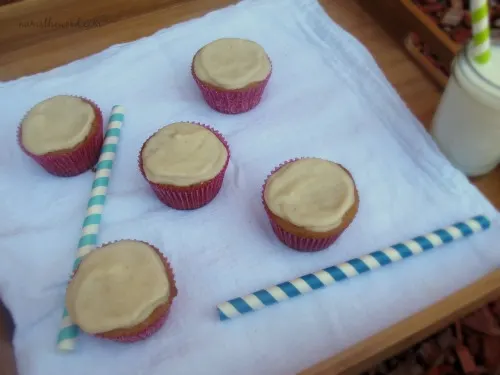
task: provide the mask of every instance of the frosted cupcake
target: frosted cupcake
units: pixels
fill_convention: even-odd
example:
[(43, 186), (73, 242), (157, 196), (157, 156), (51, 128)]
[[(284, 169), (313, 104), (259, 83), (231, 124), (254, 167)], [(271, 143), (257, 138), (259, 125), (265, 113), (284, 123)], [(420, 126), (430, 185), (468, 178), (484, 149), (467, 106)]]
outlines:
[(100, 109), (88, 99), (62, 95), (50, 98), (35, 105), (26, 115), (22, 121), (18, 131), (18, 141), (24, 152), (51, 174), (59, 176), (74, 176), (82, 173), (90, 169), (97, 163), (103, 141), (102, 116)]
[(213, 200), (220, 191), (228, 164), (230, 154), (228, 145), (222, 135), (215, 130), (207, 126), (189, 122), (178, 122), (167, 126), (161, 129), (149, 138), (142, 147), (139, 158), (139, 164), (141, 172), (161, 202), (175, 209), (186, 210), (200, 208)]
[(173, 272), (168, 262), (156, 248), (144, 242), (131, 240), (124, 240), (105, 245), (84, 257), (68, 286), (66, 296), (66, 305), (70, 318), (83, 331), (91, 335), (122, 342), (133, 342), (147, 338), (160, 329), (166, 321), (172, 302), (177, 293)]
[(352, 222), (358, 210), (359, 199), (356, 187), (351, 175), (345, 168), (340, 165), (330, 161), (317, 158), (304, 158), (288, 162), (275, 169), (265, 182), (263, 189), (263, 203), (276, 236), (286, 245), (292, 249), (309, 252), (322, 250), (332, 245), (343, 232)]
[(249, 111), (258, 105), (260, 101), (271, 74), (271, 62), (264, 49), (258, 44), (249, 40), (233, 38), (224, 38), (213, 41), (202, 48), (195, 54), (192, 64), (192, 74), (201, 91), (204, 98), (210, 107), (222, 113), (235, 114)]

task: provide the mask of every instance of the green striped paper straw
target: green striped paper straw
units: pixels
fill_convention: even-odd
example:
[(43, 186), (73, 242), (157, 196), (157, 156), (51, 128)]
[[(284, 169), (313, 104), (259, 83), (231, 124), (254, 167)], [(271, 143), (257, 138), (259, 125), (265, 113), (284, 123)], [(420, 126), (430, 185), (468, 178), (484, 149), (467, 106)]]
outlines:
[(470, 4), (471, 8), (473, 41), (473, 53), (475, 61), (480, 64), (484, 64), (490, 61), (491, 56), (489, 16), (488, 5), (488, 0), (471, 0)]
[[(97, 237), (104, 207), (113, 161), (116, 155), (117, 147), (120, 137), (121, 130), (124, 120), (124, 107), (117, 105), (112, 108), (112, 110), (100, 155), (99, 160), (96, 166), (96, 171), (88, 204), (87, 213), (82, 226), (81, 236), (78, 244), (77, 255), (73, 267), (74, 272), (80, 263), (83, 257), (95, 248), (97, 244)], [(70, 319), (67, 309), (65, 307), (61, 325), (57, 340), (57, 346), (60, 350), (67, 351), (74, 350), (76, 339), (79, 333), (79, 328)]]

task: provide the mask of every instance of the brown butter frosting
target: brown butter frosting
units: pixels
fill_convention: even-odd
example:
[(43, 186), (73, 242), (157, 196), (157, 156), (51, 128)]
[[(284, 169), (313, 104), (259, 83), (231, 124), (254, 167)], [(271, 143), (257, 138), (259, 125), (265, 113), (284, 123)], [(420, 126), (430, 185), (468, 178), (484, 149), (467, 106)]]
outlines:
[(267, 77), (271, 70), (271, 64), (265, 50), (258, 44), (249, 40), (234, 38), (223, 38), (212, 42), (205, 46), (196, 54), (193, 64), (195, 75), (202, 81), (217, 87), (230, 90), (243, 88), (253, 83), (263, 81)]
[(355, 187), (352, 178), (340, 165), (329, 161), (317, 158), (306, 158), (288, 163), (270, 176), (266, 184), (264, 192), (264, 198), (267, 206), (273, 214), (297, 226), (302, 227), (314, 232), (326, 232), (334, 229), (341, 224), (343, 216), (355, 202)]
[(71, 149), (86, 139), (92, 128), (92, 124), (95, 119), (95, 115), (94, 110), (91, 105), (79, 98), (70, 96), (55, 96), (39, 103), (32, 108), (23, 120), (21, 125), (22, 135), (21, 141), (25, 148), (30, 152), (36, 155), (42, 155), (52, 152)]
[(129, 328), (141, 323), (148, 318), (157, 307), (168, 301), (170, 290), (170, 284), (163, 261), (153, 248), (141, 241), (123, 240), (105, 246), (91, 253), (84, 258), (67, 289), (66, 302), (68, 311), (72, 320), (84, 331), (93, 334), (108, 332), (116, 329)]
[(215, 177), (225, 165), (228, 155), (227, 149), (214, 133), (201, 125), (191, 123), (179, 122), (167, 126), (161, 129), (148, 140), (142, 152), (143, 169), (148, 180), (155, 183), (179, 186), (188, 186), (207, 181)]

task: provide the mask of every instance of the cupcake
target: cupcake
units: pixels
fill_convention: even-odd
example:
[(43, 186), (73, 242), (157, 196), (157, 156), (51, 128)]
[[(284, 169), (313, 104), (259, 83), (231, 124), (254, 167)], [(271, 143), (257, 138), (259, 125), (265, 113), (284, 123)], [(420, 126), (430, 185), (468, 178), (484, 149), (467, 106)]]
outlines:
[(98, 161), (103, 140), (102, 117), (100, 109), (93, 103), (87, 99), (71, 96), (62, 95), (50, 98), (37, 104), (27, 113), (22, 121), (18, 131), (18, 141), (23, 151), (46, 170), (53, 175), (66, 177), (78, 175), (92, 168)]
[(203, 47), (195, 54), (192, 64), (192, 74), (204, 97), (209, 106), (220, 112), (230, 114), (236, 114), (248, 111), (257, 106), (260, 101), (271, 74), (272, 69), (270, 60), (264, 49), (258, 44), (249, 40), (233, 38), (222, 38), (214, 41)]
[(162, 128), (147, 140), (142, 147), (139, 158), (139, 164), (141, 172), (161, 202), (170, 207), (181, 210), (197, 209), (211, 202), (220, 191), (228, 164), (230, 154), (228, 145), (222, 135), (215, 130), (207, 126), (195, 123), (185, 122), (177, 122)]
[(164, 325), (173, 300), (177, 294), (173, 272), (168, 262), (156, 248), (144, 242), (132, 240), (123, 240), (102, 246), (84, 257), (73, 276), (68, 286), (66, 296), (66, 306), (71, 319), (82, 331), (95, 336), (121, 342), (132, 342), (145, 339), (155, 333)]
[(287, 162), (275, 169), (265, 182), (262, 195), (263, 203), (274, 232), (281, 242), (291, 248), (299, 251), (310, 252), (318, 251), (326, 248), (333, 244), (354, 219), (358, 209), (359, 199), (356, 187), (351, 174), (342, 166), (333, 162), (317, 158), (303, 158)]

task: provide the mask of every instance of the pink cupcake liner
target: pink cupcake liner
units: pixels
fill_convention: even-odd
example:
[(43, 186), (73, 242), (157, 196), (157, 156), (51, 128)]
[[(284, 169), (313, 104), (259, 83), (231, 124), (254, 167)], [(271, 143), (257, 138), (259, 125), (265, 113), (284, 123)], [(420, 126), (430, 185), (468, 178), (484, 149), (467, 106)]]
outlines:
[(273, 231), (279, 240), (288, 247), (294, 250), (302, 252), (315, 252), (323, 250), (331, 246), (340, 236), (340, 234), (325, 238), (321, 239), (308, 238), (304, 237), (300, 237), (286, 231), (270, 218), (269, 211), (266, 206), (266, 210), (268, 214)]
[[(170, 283), (170, 294), (167, 303), (169, 306), (166, 312), (153, 322), (142, 330), (134, 334), (117, 336), (110, 336), (105, 333), (103, 334), (95, 334), (94, 337), (122, 343), (131, 343), (144, 340), (148, 338), (160, 330), (165, 324), (169, 315), (173, 301), (178, 293), (175, 282), (175, 276), (172, 268), (166, 257), (154, 246), (144, 241), (139, 241), (153, 248), (163, 261)], [(101, 245), (102, 247), (119, 241), (114, 241)], [(78, 270), (77, 268), (72, 274), (71, 279), (74, 277)], [(100, 250), (98, 248), (93, 251)]]
[(234, 90), (222, 90), (206, 84), (197, 77), (194, 71), (194, 64), (192, 64), (191, 69), (192, 75), (208, 105), (213, 109), (219, 112), (227, 114), (237, 114), (247, 112), (254, 108), (260, 103), (262, 96), (270, 78), (272, 72), (272, 68), (267, 77), (262, 81), (247, 88)]
[(159, 319), (149, 326), (144, 330), (134, 335), (127, 335), (110, 338), (102, 335), (95, 335), (95, 337), (117, 342), (124, 343), (132, 343), (145, 340), (153, 335), (159, 331), (165, 324), (169, 314), (168, 312), (164, 314)]
[(271, 172), (267, 177), (262, 187), (261, 199), (272, 228), (276, 236), (283, 244), (292, 249), (301, 252), (315, 252), (323, 250), (330, 246), (339, 238), (342, 233), (323, 238), (313, 238), (303, 237), (287, 231), (278, 224), (273, 218), (272, 214), (265, 201), (265, 187), (270, 177), (280, 169), (287, 164), (305, 158), (294, 158), (282, 163)]
[(158, 184), (148, 180), (143, 167), (142, 154), (145, 145), (154, 134), (144, 142), (139, 155), (139, 167), (143, 176), (150, 185), (153, 191), (161, 202), (172, 208), (180, 210), (191, 210), (203, 207), (212, 201), (218, 194), (222, 186), (226, 171), (228, 166), (230, 155), (230, 150), (227, 142), (223, 136), (218, 131), (207, 125), (196, 123), (211, 131), (223, 144), (227, 151), (227, 159), (221, 171), (212, 179), (192, 186), (184, 187), (178, 187), (171, 185)]
[(102, 113), (99, 107), (93, 102), (88, 99), (82, 97), (78, 97), (91, 105), (95, 113), (95, 121), (97, 129), (92, 129), (87, 138), (81, 143), (71, 150), (65, 151), (59, 151), (41, 155), (37, 155), (30, 152), (25, 148), (22, 142), (22, 129), (20, 124), (17, 133), (17, 141), (23, 152), (29, 156), (49, 173), (56, 176), (65, 177), (76, 176), (89, 170), (97, 164), (103, 142), (103, 124)]

